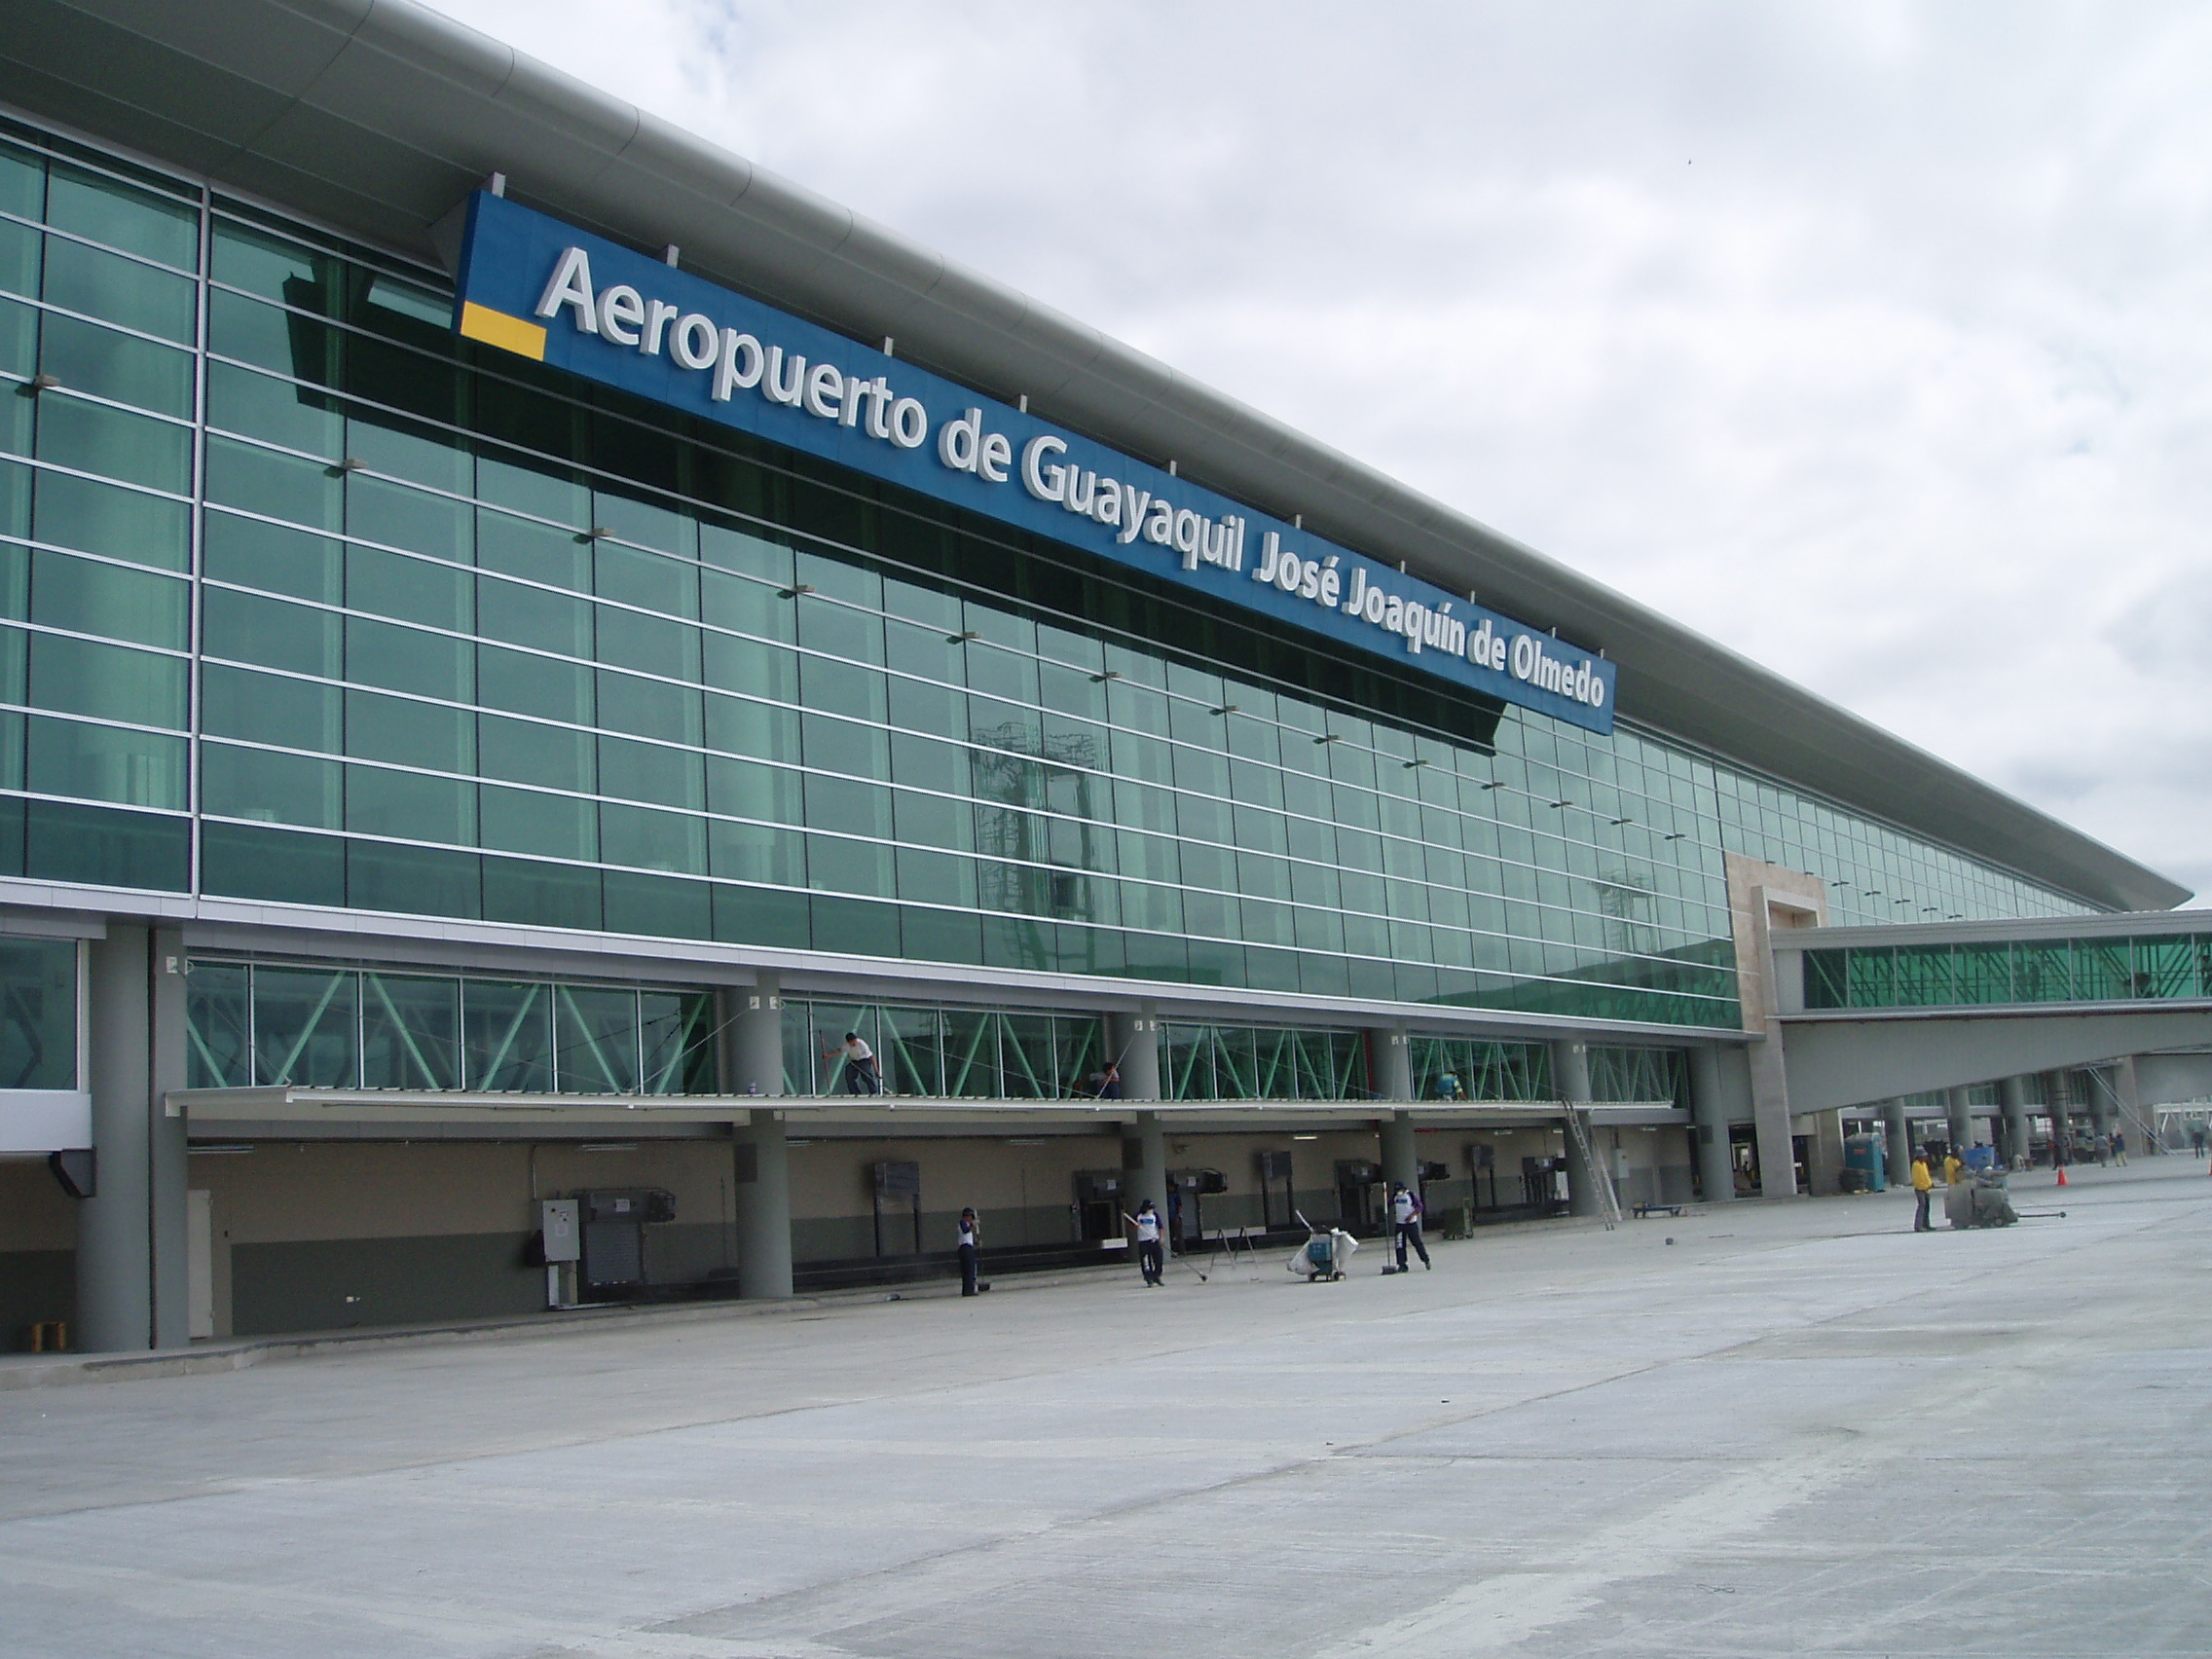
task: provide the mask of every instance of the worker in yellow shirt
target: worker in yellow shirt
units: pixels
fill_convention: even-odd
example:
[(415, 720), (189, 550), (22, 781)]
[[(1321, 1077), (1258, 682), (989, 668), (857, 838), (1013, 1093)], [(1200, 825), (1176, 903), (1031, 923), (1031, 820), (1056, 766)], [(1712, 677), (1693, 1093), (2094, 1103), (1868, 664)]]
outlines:
[(1957, 1186), (1966, 1166), (1954, 1149), (1946, 1153), (1943, 1161), (1945, 1186)]
[(1925, 1149), (1916, 1149), (1911, 1166), (1911, 1178), (1916, 1197), (1914, 1231), (1932, 1231), (1930, 1216), (1931, 1194), (1934, 1183)]

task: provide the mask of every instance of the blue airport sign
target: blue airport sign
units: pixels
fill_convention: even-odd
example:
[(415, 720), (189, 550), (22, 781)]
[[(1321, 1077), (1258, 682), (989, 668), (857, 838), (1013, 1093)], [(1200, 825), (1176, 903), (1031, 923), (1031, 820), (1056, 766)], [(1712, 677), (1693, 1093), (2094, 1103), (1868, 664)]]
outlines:
[(1283, 622), (1337, 645), (1380, 656), (1600, 733), (1612, 729), (1614, 663), (1216, 493), (792, 314), (486, 192), (470, 201), (453, 322), (458, 333), (955, 504)]

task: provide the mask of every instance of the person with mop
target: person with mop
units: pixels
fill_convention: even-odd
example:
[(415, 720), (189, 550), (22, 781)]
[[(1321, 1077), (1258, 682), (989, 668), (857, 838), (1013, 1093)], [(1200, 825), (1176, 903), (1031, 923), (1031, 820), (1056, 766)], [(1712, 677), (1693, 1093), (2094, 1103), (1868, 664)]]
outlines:
[(1144, 1283), (1148, 1286), (1163, 1285), (1164, 1259), (1161, 1219), (1151, 1198), (1147, 1198), (1140, 1204), (1136, 1215), (1124, 1217), (1134, 1232), (1137, 1253)]
[(1432, 1263), (1422, 1238), (1421, 1224), (1422, 1206), (1419, 1196), (1408, 1186), (1394, 1183), (1390, 1192), (1395, 1235), (1396, 1272), (1403, 1273), (1409, 1271), (1408, 1246), (1418, 1253), (1425, 1270), (1432, 1270)]

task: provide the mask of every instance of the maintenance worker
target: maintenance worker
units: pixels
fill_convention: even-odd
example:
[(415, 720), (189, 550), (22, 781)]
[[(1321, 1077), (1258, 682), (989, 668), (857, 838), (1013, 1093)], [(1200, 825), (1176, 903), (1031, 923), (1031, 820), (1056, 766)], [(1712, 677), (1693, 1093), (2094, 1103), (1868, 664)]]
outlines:
[(972, 1207), (964, 1207), (959, 1218), (958, 1250), (964, 1296), (974, 1296), (979, 1291), (977, 1273), (979, 1230), (976, 1210)]
[(1954, 1149), (1946, 1152), (1943, 1161), (1944, 1178), (1946, 1186), (1957, 1186), (1966, 1166)]
[(1421, 1260), (1425, 1270), (1432, 1271), (1432, 1263), (1422, 1238), (1421, 1227), (1422, 1207), (1419, 1196), (1405, 1185), (1393, 1183), (1391, 1191), (1392, 1215), (1395, 1226), (1396, 1271), (1401, 1273), (1409, 1271), (1407, 1255), (1409, 1243)]
[(1129, 1218), (1133, 1229), (1143, 1281), (1148, 1287), (1163, 1285), (1163, 1251), (1161, 1219), (1150, 1198), (1141, 1201), (1136, 1216)]
[(856, 1031), (848, 1031), (844, 1036), (841, 1048), (824, 1051), (824, 1059), (834, 1058), (841, 1054), (844, 1060), (844, 1088), (846, 1093), (854, 1095), (879, 1095), (882, 1091), (881, 1078), (872, 1049)]
[(1911, 1181), (1917, 1198), (1913, 1232), (1931, 1231), (1930, 1210), (1931, 1195), (1934, 1183), (1925, 1148), (1915, 1148), (1911, 1168)]

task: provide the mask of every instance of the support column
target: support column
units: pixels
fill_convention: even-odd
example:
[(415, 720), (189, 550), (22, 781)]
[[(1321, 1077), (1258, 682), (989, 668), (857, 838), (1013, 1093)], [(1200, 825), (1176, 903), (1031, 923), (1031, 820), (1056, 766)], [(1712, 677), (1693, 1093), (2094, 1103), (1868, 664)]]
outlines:
[(1409, 1035), (1403, 1027), (1370, 1028), (1368, 1033), (1375, 1097), (1382, 1100), (1406, 1101), (1415, 1098)]
[(1418, 1193), (1419, 1189), (1419, 1171), (1414, 1124), (1411, 1111), (1396, 1111), (1381, 1124), (1382, 1162), (1385, 1180)]
[[(84, 1351), (129, 1351), (185, 1340), (184, 1122), (163, 1119), (155, 1102), (154, 1035), (158, 1009), (170, 999), (156, 992), (152, 935), (143, 926), (112, 925), (106, 939), (88, 944), (88, 1068), (96, 1167), (96, 1196), (78, 1204), (76, 1346)], [(181, 973), (174, 1001), (181, 1011)]]
[(1964, 1088), (1953, 1088), (1945, 1091), (1946, 1113), (1946, 1131), (1954, 1155), (1963, 1159), (1966, 1151), (1972, 1144), (1970, 1091)]
[[(1587, 1113), (1591, 1098), (1586, 1044), (1578, 1040), (1561, 1040), (1550, 1044), (1555, 1088), (1568, 1112)], [(1562, 1125), (1567, 1165), (1569, 1212), (1576, 1215), (1597, 1215), (1602, 1210), (1595, 1184), (1595, 1171), (1591, 1168), (1570, 1126)]]
[(731, 1094), (781, 1096), (785, 1090), (780, 977), (763, 971), (751, 988), (741, 987), (724, 993), (724, 1091)]
[(1885, 1132), (1885, 1178), (1890, 1186), (1899, 1186), (1909, 1181), (1912, 1157), (1912, 1141), (1906, 1106), (1903, 1098), (1893, 1098), (1883, 1103), (1881, 1110)]
[(166, 930), (151, 933), (148, 987), (150, 1234), (154, 1346), (185, 1346), (191, 1342), (188, 1207), (188, 1124), (180, 1112), (169, 1117), (166, 1103), (168, 1092), (185, 1088), (187, 1052), (186, 962), (181, 932)]
[(2074, 1161), (2071, 1132), (2073, 1098), (2070, 1074), (2062, 1068), (2042, 1073), (2045, 1098), (2052, 1128), (2053, 1161), (2055, 1164), (2070, 1164)]
[(1710, 1046), (1692, 1049), (1687, 1059), (1694, 1125), (1693, 1138), (1703, 1197), (1707, 1203), (1735, 1199), (1734, 1174), (1729, 1142), (1729, 1131), (1717, 1051)]
[[(787, 1130), (782, 1115), (772, 1107), (754, 1108), (732, 1125), (733, 1188), (740, 1296), (745, 1299), (787, 1299), (793, 1295)], [(785, 1091), (780, 987), (778, 977), (762, 973), (753, 987), (726, 991), (723, 1056), (725, 1093), (778, 1097)]]
[(2004, 1154), (2008, 1166), (2024, 1166), (2030, 1153), (2031, 1140), (2025, 1078), (2010, 1075), (1999, 1083), (2001, 1118), (2004, 1125)]
[(790, 1299), (793, 1291), (787, 1124), (777, 1108), (752, 1108), (746, 1122), (733, 1125), (734, 1193), (740, 1296), (744, 1299)]
[(1159, 1050), (1159, 1022), (1156, 1004), (1141, 1004), (1136, 1014), (1115, 1013), (1105, 1015), (1106, 1053), (1119, 1066), (1124, 1099), (1158, 1100), (1162, 1095)]
[[(1150, 1198), (1161, 1219), (1161, 1235), (1168, 1255), (1174, 1254), (1178, 1245), (1171, 1227), (1165, 1162), (1166, 1153), (1162, 1124), (1157, 1111), (1139, 1111), (1135, 1116), (1134, 1135), (1124, 1140), (1125, 1194), (1132, 1215), (1143, 1200)], [(1128, 1162), (1128, 1153), (1134, 1151), (1136, 1163)]]

